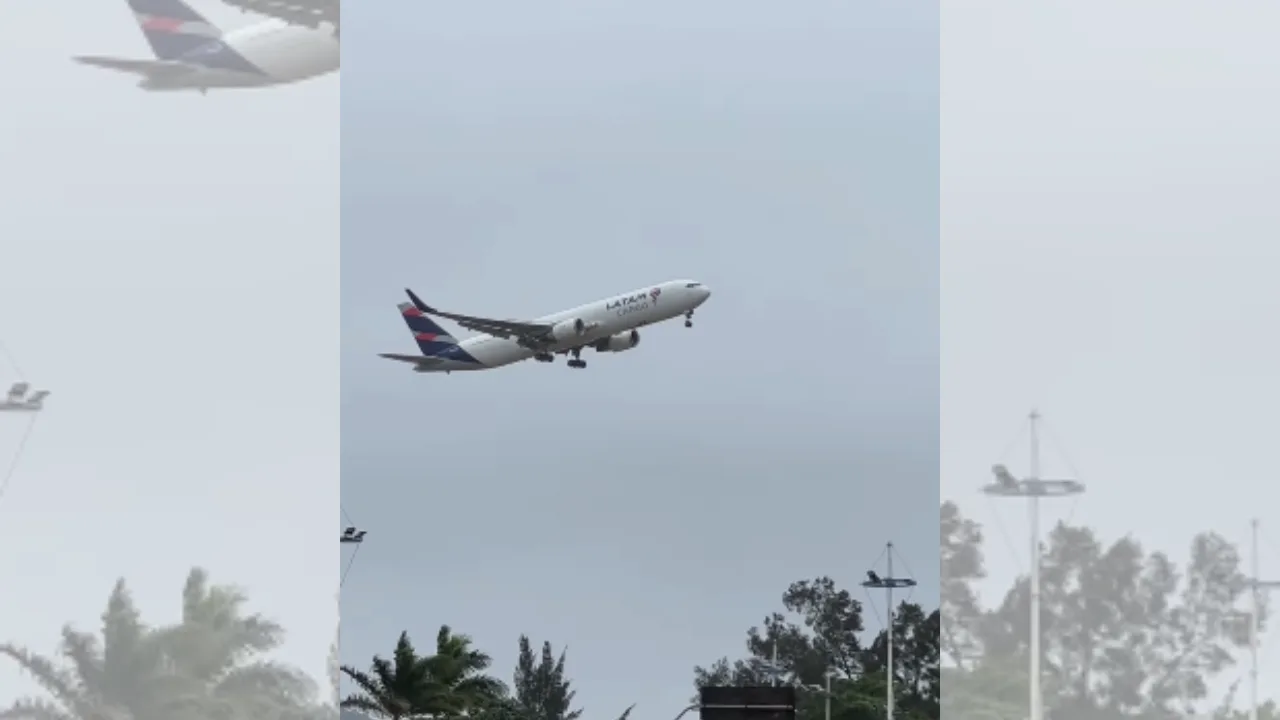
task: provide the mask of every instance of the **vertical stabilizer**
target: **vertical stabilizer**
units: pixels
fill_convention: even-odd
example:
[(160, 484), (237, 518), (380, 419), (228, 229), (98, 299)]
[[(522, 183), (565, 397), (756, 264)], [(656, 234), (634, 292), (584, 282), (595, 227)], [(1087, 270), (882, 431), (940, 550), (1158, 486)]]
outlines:
[(424, 356), (433, 356), (458, 344), (456, 339), (448, 334), (442, 327), (411, 303), (402, 303), (398, 307), (418, 346)]
[(221, 38), (221, 31), (195, 10), (181, 0), (128, 0), (129, 5), (142, 32), (157, 58), (161, 60), (176, 60)]

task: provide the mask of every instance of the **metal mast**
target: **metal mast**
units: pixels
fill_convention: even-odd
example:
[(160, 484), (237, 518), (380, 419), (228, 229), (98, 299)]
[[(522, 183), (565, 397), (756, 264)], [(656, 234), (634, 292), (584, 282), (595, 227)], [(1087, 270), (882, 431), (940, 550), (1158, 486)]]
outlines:
[(1031, 447), (1029, 477), (1019, 480), (1003, 465), (993, 466), (996, 482), (983, 487), (983, 492), (991, 496), (1028, 499), (1031, 553), (1030, 560), (1031, 564), (1030, 577), (1031, 593), (1029, 653), (1030, 657), (1029, 684), (1029, 720), (1043, 720), (1043, 706), (1041, 690), (1041, 615), (1040, 611), (1041, 593), (1040, 585), (1041, 563), (1039, 517), (1039, 502), (1041, 498), (1077, 495), (1085, 492), (1085, 486), (1076, 480), (1049, 480), (1040, 477), (1040, 462), (1039, 413), (1033, 410), (1029, 415)]
[(893, 619), (894, 615), (893, 594), (894, 589), (914, 587), (917, 583), (914, 579), (893, 576), (893, 559), (894, 547), (891, 541), (886, 546), (887, 565), (886, 569), (887, 577), (881, 577), (873, 571), (868, 572), (868, 580), (861, 584), (866, 588), (885, 588), (887, 603), (887, 621), (886, 628), (887, 654), (886, 673), (887, 679), (886, 702), (886, 720), (894, 720), (894, 632)]
[[(1041, 598), (1040, 579), (1041, 569), (1039, 512), (1040, 496), (1032, 493), (1029, 497), (1029, 513), (1031, 573), (1030, 660), (1029, 699), (1031, 709), (1030, 720), (1042, 720), (1043, 710), (1041, 687), (1041, 617), (1040, 606)], [(1034, 409), (1029, 416), (1030, 453), (1029, 474), (1027, 481), (1034, 483), (1040, 480), (1040, 462), (1038, 424), (1040, 416)]]
[(894, 634), (893, 573), (892, 541), (887, 546), (887, 568), (889, 584), (886, 588), (887, 626), (886, 636), (887, 640), (887, 664), (886, 671), (887, 679), (886, 702), (886, 716), (888, 720), (893, 720), (894, 714), (894, 691), (893, 687), (894, 675)]
[(1258, 720), (1258, 648), (1259, 644), (1260, 600), (1261, 593), (1265, 590), (1280, 588), (1280, 582), (1260, 580), (1258, 539), (1259, 535), (1259, 521), (1255, 518), (1251, 523), (1251, 543), (1250, 616), (1249, 641), (1250, 649), (1250, 703), (1249, 720)]

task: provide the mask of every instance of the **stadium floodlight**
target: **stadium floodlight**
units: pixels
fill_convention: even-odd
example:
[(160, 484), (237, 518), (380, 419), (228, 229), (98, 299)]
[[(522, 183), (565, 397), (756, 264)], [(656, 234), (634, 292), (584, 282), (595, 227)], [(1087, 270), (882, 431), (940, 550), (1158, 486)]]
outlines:
[(50, 392), (46, 390), (38, 390), (30, 393), (30, 383), (20, 381), (13, 384), (4, 399), (0, 401), (0, 412), (36, 412), (42, 410), (45, 398), (49, 396)]

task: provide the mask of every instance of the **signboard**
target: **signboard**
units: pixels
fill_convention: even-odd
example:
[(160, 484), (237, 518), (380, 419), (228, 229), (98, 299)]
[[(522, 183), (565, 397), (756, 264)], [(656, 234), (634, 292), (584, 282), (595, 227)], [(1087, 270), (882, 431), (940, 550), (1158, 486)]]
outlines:
[(793, 720), (795, 716), (796, 698), (795, 688), (790, 686), (762, 687), (705, 687), (700, 690), (700, 720)]

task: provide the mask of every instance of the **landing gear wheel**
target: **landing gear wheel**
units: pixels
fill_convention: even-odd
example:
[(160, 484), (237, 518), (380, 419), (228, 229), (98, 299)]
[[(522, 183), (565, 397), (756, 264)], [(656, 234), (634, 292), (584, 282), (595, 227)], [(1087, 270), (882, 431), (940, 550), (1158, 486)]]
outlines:
[(686, 328), (692, 328), (693, 326), (692, 317), (693, 319), (693, 311), (691, 310), (685, 313), (685, 317), (686, 319), (684, 324)]
[(569, 367), (577, 369), (584, 369), (587, 365), (586, 361), (579, 359), (568, 360), (567, 364)]

